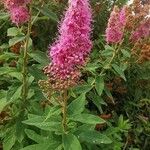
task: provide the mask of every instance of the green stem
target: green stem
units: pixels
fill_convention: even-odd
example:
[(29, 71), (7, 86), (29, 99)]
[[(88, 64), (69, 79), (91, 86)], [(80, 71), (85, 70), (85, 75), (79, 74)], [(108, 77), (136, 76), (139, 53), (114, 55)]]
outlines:
[(62, 113), (63, 115), (62, 124), (64, 132), (68, 131), (67, 130), (67, 99), (68, 101), (67, 94), (67, 90), (64, 90), (63, 97)]
[[(24, 103), (27, 99), (28, 93), (28, 82), (27, 84), (28, 71), (27, 67), (28, 61), (28, 53), (29, 43), (31, 30), (32, 26), (31, 21), (31, 17), (28, 23), (28, 28), (26, 36), (25, 45), (24, 51), (23, 62), (22, 72), (23, 76), (23, 80), (22, 93), (22, 97)], [(31, 15), (32, 10), (31, 6), (30, 9), (30, 13)]]

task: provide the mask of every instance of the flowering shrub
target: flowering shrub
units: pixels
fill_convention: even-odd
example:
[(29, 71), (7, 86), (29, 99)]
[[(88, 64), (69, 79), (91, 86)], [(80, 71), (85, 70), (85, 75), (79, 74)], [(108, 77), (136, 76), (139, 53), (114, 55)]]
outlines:
[[(134, 0), (132, 4), (128, 4), (126, 0), (112, 1), (97, 1), (81, 0), (57, 1), (8, 0), (4, 1), (2, 0), (0, 6), (0, 31), (1, 35), (0, 42), (0, 137), (0, 149), (7, 150), (94, 150), (102, 149), (105, 150), (123, 150), (127, 149), (132, 150), (149, 149), (149, 144), (150, 126), (149, 122), (150, 106), (150, 67), (149, 63), (150, 57), (150, 34), (149, 1)], [(64, 8), (66, 8), (63, 15)]]

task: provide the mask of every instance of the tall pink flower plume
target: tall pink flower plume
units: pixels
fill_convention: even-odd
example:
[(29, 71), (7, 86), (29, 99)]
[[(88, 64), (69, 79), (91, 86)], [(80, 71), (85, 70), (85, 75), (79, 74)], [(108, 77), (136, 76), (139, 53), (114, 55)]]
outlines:
[(143, 38), (147, 38), (150, 37), (150, 18), (149, 18), (141, 24), (137, 29), (136, 27), (136, 30), (132, 32), (130, 39), (135, 42)]
[(4, 5), (5, 7), (8, 11), (11, 17), (12, 24), (13, 23), (15, 23), (17, 25), (22, 24), (28, 21), (30, 17), (30, 15), (28, 9), (26, 5), (30, 3), (32, 1), (30, 0), (3, 0)]
[(87, 0), (70, 0), (69, 2), (69, 6), (66, 12), (65, 11), (65, 15), (60, 24), (59, 30), (59, 34), (58, 38), (55, 43), (51, 46), (49, 47), (50, 53), (50, 57), (52, 62), (46, 70), (46, 71), (56, 82), (58, 81), (62, 83), (60, 84), (66, 84), (65, 81), (67, 82), (71, 82), (79, 77), (80, 72), (76, 69), (80, 66), (83, 66), (86, 62), (87, 57), (90, 52), (92, 47), (92, 43), (90, 39), (91, 27), (91, 19), (92, 21), (91, 14), (91, 9), (89, 5), (89, 1)]
[(118, 7), (116, 5), (111, 13), (108, 23), (106, 31), (106, 39), (107, 43), (118, 43), (122, 41), (123, 35), (123, 30), (126, 23), (125, 7), (120, 11)]

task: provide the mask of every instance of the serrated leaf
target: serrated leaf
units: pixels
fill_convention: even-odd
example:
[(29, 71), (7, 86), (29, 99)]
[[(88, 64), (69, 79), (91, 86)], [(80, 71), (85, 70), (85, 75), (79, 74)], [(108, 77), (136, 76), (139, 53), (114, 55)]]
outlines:
[(96, 79), (95, 86), (96, 90), (99, 95), (100, 97), (104, 89), (104, 80), (102, 76), (97, 76)]
[(87, 124), (96, 124), (94, 125), (98, 124), (105, 123), (105, 122), (106, 121), (101, 118), (97, 116), (90, 114), (79, 114), (81, 115), (76, 115), (71, 117), (70, 120), (81, 122)]
[(84, 131), (86, 132), (81, 132), (83, 133), (79, 134), (79, 139), (82, 141), (93, 144), (111, 144), (112, 142), (110, 138), (109, 139), (106, 135), (99, 133), (101, 132), (93, 131)]
[(78, 140), (76, 136), (70, 133), (68, 134), (64, 134), (63, 137), (63, 144), (64, 150), (82, 150), (82, 148), (79, 141)]
[(83, 112), (84, 111), (85, 101), (85, 93), (82, 94), (76, 99), (69, 104), (68, 109), (68, 115), (71, 115), (69, 116), (79, 114)]

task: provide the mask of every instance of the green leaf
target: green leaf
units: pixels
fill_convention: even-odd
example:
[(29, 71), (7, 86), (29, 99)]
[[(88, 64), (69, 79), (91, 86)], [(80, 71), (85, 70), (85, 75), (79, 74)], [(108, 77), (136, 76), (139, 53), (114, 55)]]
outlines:
[(11, 58), (15, 58), (18, 57), (16, 54), (8, 52), (6, 52), (1, 55), (0, 56), (0, 60), (7, 60)]
[(31, 118), (27, 120), (23, 121), (23, 123), (30, 125), (35, 126), (41, 129), (48, 131), (56, 131), (60, 132), (62, 131), (61, 124), (61, 120), (58, 119), (60, 118), (49, 117), (49, 118), (46, 122), (45, 119), (47, 119), (43, 116), (39, 116), (37, 117)]
[(43, 143), (45, 140), (46, 139), (42, 137), (42, 136), (38, 134), (34, 131), (29, 129), (25, 129), (25, 132), (28, 137), (34, 141), (38, 143)]
[(7, 36), (16, 36), (22, 33), (20, 31), (17, 27), (11, 27), (13, 28), (9, 28), (7, 31)]
[(82, 148), (80, 144), (80, 143), (75, 135), (71, 134), (64, 134), (63, 136), (63, 140), (62, 138), (63, 142), (64, 150), (82, 150)]
[(10, 131), (4, 139), (3, 144), (3, 149), (6, 150), (10, 150), (12, 148), (16, 141), (16, 137), (13, 131), (11, 131), (11, 133)]
[(51, 11), (47, 6), (43, 6), (43, 7), (38, 8), (40, 7), (36, 7), (36, 9), (37, 9), (43, 14), (51, 19), (56, 22), (58, 22), (58, 18), (56, 14)]
[(10, 99), (7, 100), (10, 102), (12, 102), (18, 100), (20, 98), (22, 90), (22, 84), (21, 86), (17, 88), (13, 94)]
[(0, 70), (0, 75), (2, 75), (7, 74), (11, 72), (15, 72), (17, 70), (15, 68), (7, 67), (1, 67)]
[(71, 117), (70, 120), (76, 121), (88, 124), (98, 124), (105, 123), (105, 120), (104, 120), (97, 116), (90, 114), (79, 114), (81, 115), (76, 115)]
[(85, 101), (85, 93), (82, 94), (76, 99), (69, 104), (68, 109), (68, 115), (72, 116), (70, 115), (76, 115), (82, 113), (84, 111)]
[(0, 15), (0, 20), (7, 20), (9, 17), (9, 13), (7, 13), (1, 12)]
[(7, 91), (1, 90), (0, 93), (0, 114), (1, 112), (7, 104), (7, 98), (6, 100)]
[(125, 75), (121, 68), (117, 65), (116, 64), (112, 64), (112, 66), (114, 69), (120, 76), (121, 77), (126, 81)]
[(19, 42), (23, 41), (26, 37), (27, 36), (20, 35), (18, 36), (17, 36), (9, 40), (9, 45), (10, 47), (18, 43)]
[(41, 144), (38, 144), (30, 145), (19, 150), (52, 150), (56, 148), (56, 144), (50, 143), (51, 142), (47, 143), (49, 142), (45, 142)]
[(99, 95), (100, 97), (104, 89), (104, 80), (102, 76), (97, 76), (96, 79), (95, 87), (97, 92)]
[(37, 65), (32, 65), (34, 66), (29, 67), (29, 72), (35, 79), (36, 80), (42, 80), (46, 79), (46, 75), (44, 75), (44, 72), (43, 74), (42, 69), (39, 69), (35, 66)]
[(11, 76), (11, 77), (15, 77), (16, 78), (20, 81), (22, 81), (23, 77), (22, 73), (20, 72), (11, 72), (7, 74)]
[(123, 49), (121, 51), (124, 57), (130, 58), (131, 56), (131, 55), (127, 50)]
[(93, 131), (84, 131), (86, 132), (81, 132), (83, 133), (79, 134), (79, 139), (82, 141), (84, 141), (88, 143), (95, 144), (111, 144), (112, 142), (110, 138), (109, 139), (106, 135), (99, 133), (101, 132)]
[(45, 65), (49, 64), (49, 60), (45, 53), (46, 52), (38, 51), (34, 51), (36, 52), (29, 53), (29, 56), (39, 63), (43, 65), (43, 66), (47, 66)]
[(92, 85), (88, 85), (84, 84), (86, 85), (82, 85), (76, 86), (77, 87), (73, 88), (73, 92), (79, 94), (86, 93), (90, 91), (91, 90), (93, 86)]

